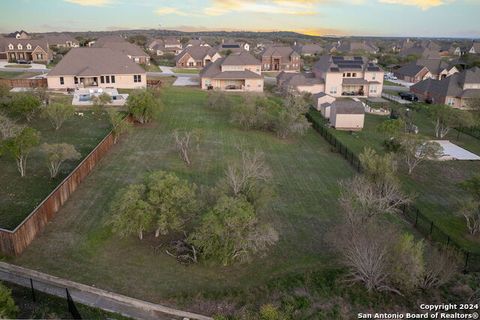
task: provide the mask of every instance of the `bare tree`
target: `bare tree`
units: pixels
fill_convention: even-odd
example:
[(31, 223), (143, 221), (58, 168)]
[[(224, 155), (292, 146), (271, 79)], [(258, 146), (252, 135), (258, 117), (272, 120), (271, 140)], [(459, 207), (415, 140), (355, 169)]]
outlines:
[(196, 140), (197, 144), (200, 138), (200, 134), (196, 131), (185, 131), (181, 132), (178, 130), (173, 131), (173, 136), (176, 148), (179, 153), (180, 157), (185, 163), (187, 166), (191, 166), (191, 160), (189, 155), (192, 145), (192, 140)]
[(385, 227), (372, 223), (362, 224), (355, 226), (347, 222), (341, 225), (335, 230), (333, 243), (341, 257), (344, 264), (347, 268), (347, 280), (350, 282), (358, 282), (363, 283), (368, 291), (388, 291), (397, 293), (401, 293), (389, 284), (390, 251), (397, 236), (395, 231), (391, 228), (387, 231)]
[(424, 289), (436, 288), (449, 282), (459, 271), (459, 257), (457, 252), (452, 248), (446, 248), (448, 247), (440, 248), (433, 247), (427, 251), (426, 260), (426, 264), (424, 273), (419, 286)]
[(270, 169), (266, 163), (265, 158), (263, 153), (259, 151), (249, 152), (240, 148), (241, 156), (241, 160), (228, 166), (225, 173), (226, 175), (226, 182), (233, 195), (237, 196), (240, 194), (247, 194), (257, 181), (266, 181), (270, 179), (272, 175)]
[(381, 214), (390, 213), (394, 214), (400, 212), (401, 207), (411, 202), (411, 198), (403, 194), (399, 184), (392, 180), (386, 181), (380, 185), (374, 183), (364, 176), (358, 175), (350, 179), (340, 182), (341, 191), (340, 202), (347, 215), (347, 219), (353, 224), (364, 223), (372, 218)]
[(480, 233), (480, 202), (473, 199), (469, 199), (471, 200), (462, 201), (460, 208), (459, 214), (465, 219), (470, 235), (476, 235)]
[(0, 140), (4, 140), (15, 137), (16, 136), (25, 128), (25, 126), (19, 125), (13, 120), (12, 120), (4, 114), (0, 113)]
[(412, 174), (414, 169), (422, 162), (426, 160), (434, 160), (439, 158), (442, 154), (443, 149), (438, 143), (433, 141), (429, 141), (416, 135), (412, 134), (405, 134), (401, 140), (402, 151), (403, 157), (408, 168), (408, 174)]

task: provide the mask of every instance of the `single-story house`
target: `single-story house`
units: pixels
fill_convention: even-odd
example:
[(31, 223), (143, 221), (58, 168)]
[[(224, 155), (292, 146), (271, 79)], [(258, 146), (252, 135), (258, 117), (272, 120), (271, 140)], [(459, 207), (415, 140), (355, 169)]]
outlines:
[(146, 88), (146, 72), (142, 67), (135, 63), (122, 53), (118, 51), (107, 48), (72, 48), (63, 58), (47, 75), (47, 81), (49, 89), (63, 90), (90, 87), (123, 89), (133, 89)]
[(177, 68), (195, 68), (199, 69), (204, 67), (208, 65), (209, 63), (214, 62), (222, 57), (218, 52), (218, 50), (207, 46), (188, 46), (179, 54), (175, 58)]
[(293, 73), (282, 71), (276, 76), (277, 82), (277, 86), (287, 91), (295, 90), (301, 93), (308, 93), (315, 94), (324, 91), (324, 84), (323, 80), (316, 78), (313, 74), (297, 73)]
[(337, 99), (331, 104), (330, 111), (330, 123), (335, 129), (340, 130), (357, 131), (362, 130), (364, 126), (365, 116), (365, 110), (363, 105), (360, 101), (356, 101), (349, 99)]

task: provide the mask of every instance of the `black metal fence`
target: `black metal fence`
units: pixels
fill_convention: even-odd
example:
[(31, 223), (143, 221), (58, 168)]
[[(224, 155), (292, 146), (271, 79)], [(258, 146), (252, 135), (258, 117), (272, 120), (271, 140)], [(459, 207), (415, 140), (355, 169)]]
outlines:
[[(82, 319), (82, 318), (75, 304), (75, 303), (70, 294), (68, 288), (65, 288), (66, 294), (67, 306), (68, 310), (72, 316), (73, 319)], [(32, 299), (33, 302), (36, 303), (38, 299), (37, 297), (36, 290), (34, 287), (34, 283), (33, 279), (30, 278), (30, 287)]]
[(460, 127), (456, 128), (456, 130), (463, 133), (471, 136), (475, 138), (480, 139), (480, 126), (476, 126), (478, 127)]
[[(457, 249), (463, 257), (463, 270), (466, 272), (480, 272), (480, 254), (475, 254), (465, 249), (455, 241), (447, 234), (439, 228), (433, 221), (428, 218), (414, 205), (409, 205), (402, 208), (404, 215), (413, 226), (428, 239), (443, 245), (451, 246)], [(331, 145), (334, 151), (342, 155), (352, 166), (357, 172), (361, 173), (362, 169), (360, 160), (352, 151), (332, 134), (333, 129), (329, 128), (327, 120), (315, 109), (311, 109), (306, 115), (307, 119), (312, 123), (312, 127)]]

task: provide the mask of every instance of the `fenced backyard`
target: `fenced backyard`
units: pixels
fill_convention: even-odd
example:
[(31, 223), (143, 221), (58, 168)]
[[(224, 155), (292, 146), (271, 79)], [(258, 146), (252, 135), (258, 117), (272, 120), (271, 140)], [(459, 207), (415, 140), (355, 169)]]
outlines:
[[(463, 261), (463, 270), (466, 272), (480, 272), (480, 255), (464, 248), (458, 243), (452, 239), (450, 235), (441, 230), (434, 222), (421, 212), (414, 204), (402, 207), (403, 216), (422, 234), (428, 239), (442, 245), (453, 246), (462, 255)], [(327, 122), (317, 111), (312, 109), (307, 115), (307, 119), (312, 123), (312, 127), (332, 146), (333, 151), (337, 152), (347, 160), (357, 172), (362, 173), (362, 168), (361, 163), (357, 156), (331, 132), (333, 129), (327, 127)]]
[(0, 252), (9, 255), (20, 255), (25, 249), (45, 227), (59, 209), (68, 199), (78, 186), (92, 170), (114, 144), (114, 140), (111, 131), (57, 187), (12, 231), (6, 229), (0, 228)]

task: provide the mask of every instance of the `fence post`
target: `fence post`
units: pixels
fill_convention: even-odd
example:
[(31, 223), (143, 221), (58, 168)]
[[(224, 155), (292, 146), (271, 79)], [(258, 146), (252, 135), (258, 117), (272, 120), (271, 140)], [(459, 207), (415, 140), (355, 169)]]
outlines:
[(417, 209), (416, 211), (416, 215), (415, 222), (414, 226), (416, 227), (418, 222), (419, 211)]
[(447, 235), (447, 247), (449, 245), (450, 241), (450, 236)]
[(67, 301), (68, 309), (74, 319), (82, 319), (82, 318), (76, 307), (76, 306), (68, 290), (68, 288), (64, 288), (66, 289)]
[(432, 220), (430, 228), (430, 233), (429, 233), (431, 237), (433, 230), (433, 228), (434, 224)]
[(35, 291), (33, 285), (33, 281), (30, 277), (30, 282), (31, 290), (32, 298), (33, 302), (37, 302), (36, 301)]

